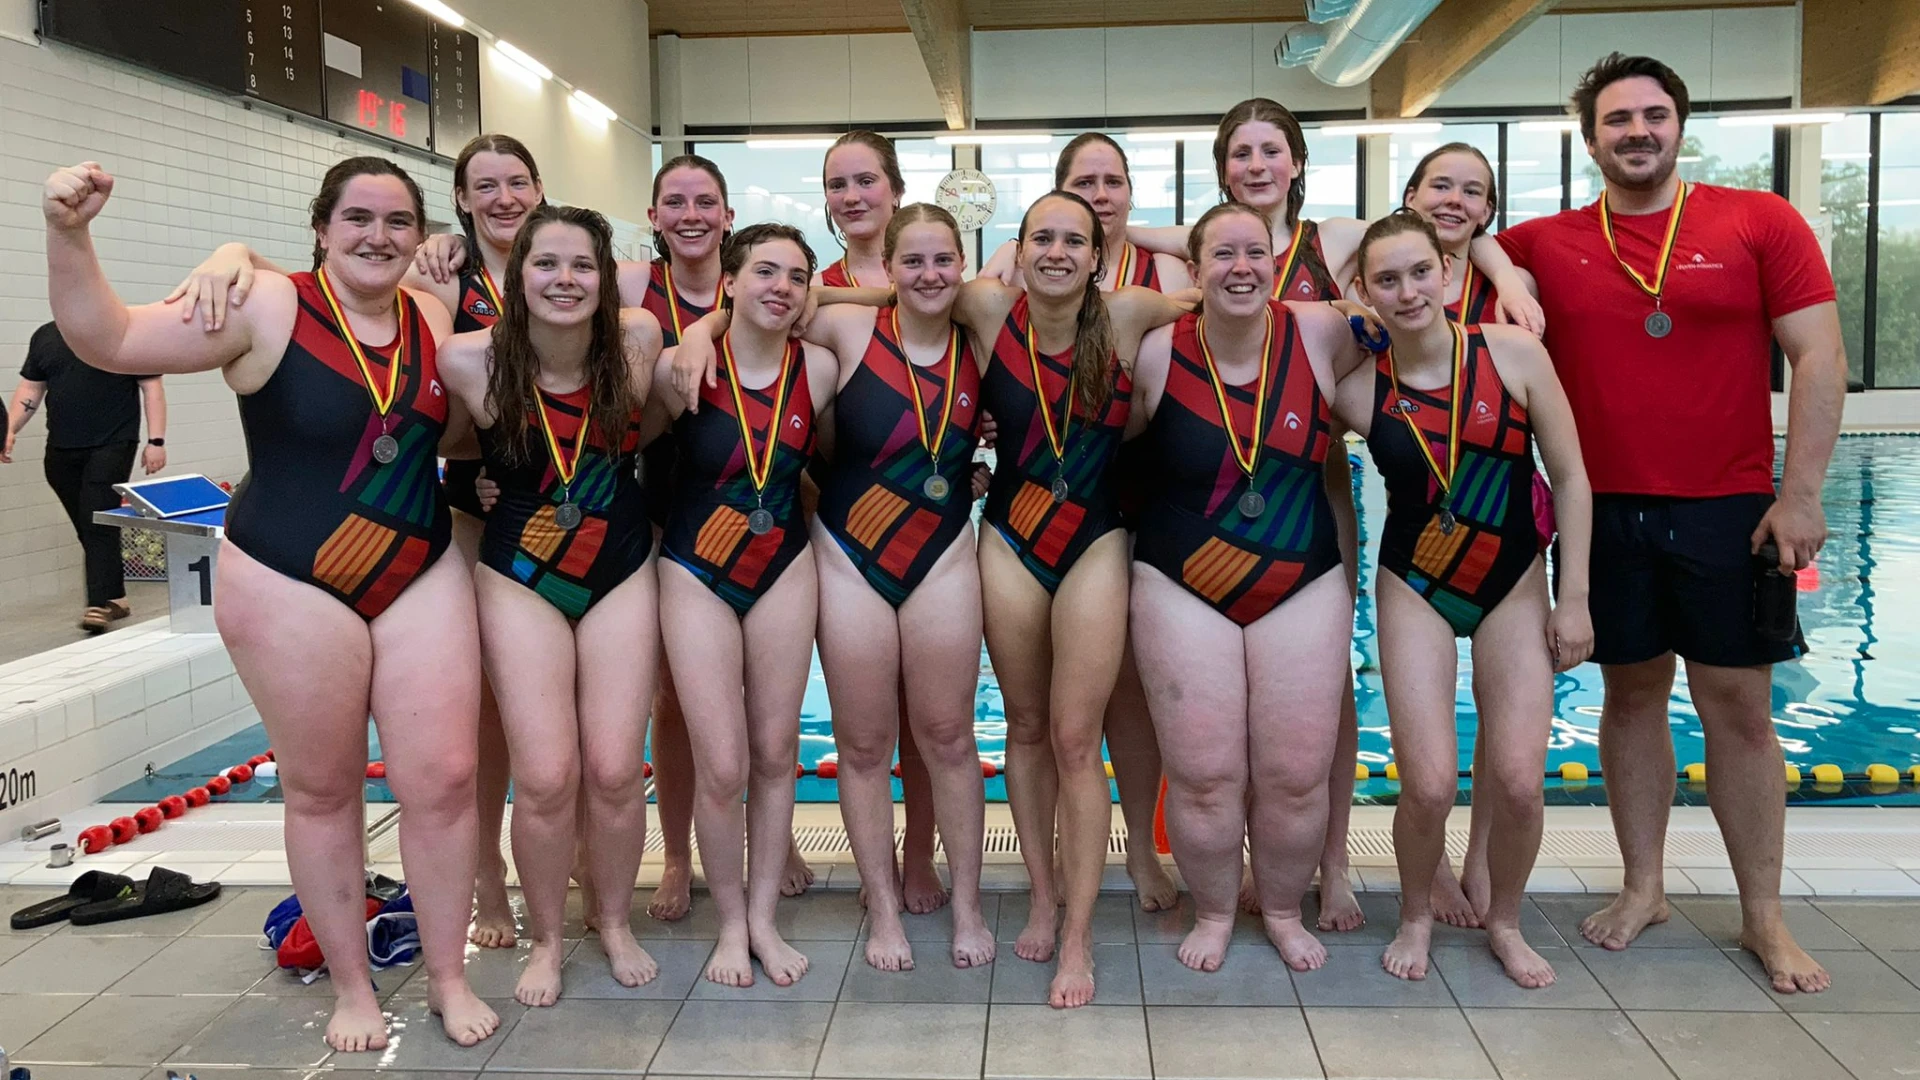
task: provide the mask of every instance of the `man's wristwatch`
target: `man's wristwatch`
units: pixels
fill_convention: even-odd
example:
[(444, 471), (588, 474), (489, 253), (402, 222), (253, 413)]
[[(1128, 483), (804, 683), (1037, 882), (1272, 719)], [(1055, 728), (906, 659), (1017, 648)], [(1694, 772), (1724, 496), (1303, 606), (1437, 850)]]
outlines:
[(147, 439), (147, 444), (151, 446), (164, 448), (165, 444), (165, 439), (160, 437), (155, 437)]

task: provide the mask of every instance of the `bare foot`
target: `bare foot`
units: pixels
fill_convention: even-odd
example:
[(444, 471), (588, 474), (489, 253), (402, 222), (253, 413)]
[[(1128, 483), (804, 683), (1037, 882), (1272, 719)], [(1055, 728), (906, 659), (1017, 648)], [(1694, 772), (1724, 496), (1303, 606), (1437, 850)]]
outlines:
[(388, 1044), (387, 1022), (370, 986), (364, 992), (338, 996), (325, 1035), (325, 1041), (329, 1047), (341, 1052), (359, 1052), (385, 1049)]
[(1742, 929), (1739, 939), (1740, 945), (1759, 959), (1768, 973), (1772, 987), (1778, 993), (1819, 993), (1831, 987), (1831, 977), (1823, 967), (1798, 946), (1783, 924), (1776, 924), (1771, 931)]
[(1432, 923), (1431, 918), (1411, 919), (1403, 917), (1395, 937), (1386, 948), (1382, 957), (1383, 969), (1398, 978), (1415, 981), (1425, 980), (1427, 974)]
[(647, 914), (654, 919), (664, 921), (676, 921), (686, 915), (690, 909), (691, 859), (669, 857), (663, 867), (660, 882), (647, 907)]
[(1518, 926), (1488, 927), (1488, 939), (1491, 950), (1501, 963), (1509, 977), (1522, 988), (1539, 989), (1553, 984), (1556, 977), (1551, 965), (1526, 943)]
[(507, 891), (504, 878), (504, 865), (484, 868), (477, 877), (475, 891), (475, 914), (469, 933), (469, 942), (482, 948), (505, 948), (514, 946), (517, 939), (517, 927), (515, 915)]
[(951, 954), (954, 965), (959, 968), (971, 968), (993, 963), (996, 953), (996, 947), (992, 932), (988, 930), (977, 908), (969, 915), (964, 916), (957, 906), (954, 918), (955, 930)]
[(1091, 943), (1062, 946), (1057, 970), (1049, 989), (1049, 1005), (1056, 1009), (1077, 1008), (1091, 1003), (1094, 997), (1095, 985)]
[(1172, 879), (1155, 853), (1150, 849), (1140, 852), (1129, 852), (1127, 870), (1136, 892), (1142, 911), (1155, 912), (1172, 909), (1177, 903), (1177, 890)]
[(548, 1007), (557, 1003), (561, 993), (561, 977), (563, 953), (559, 943), (542, 943), (536, 940), (531, 950), (515, 989), (515, 1000), (530, 1007)]
[(600, 944), (608, 960), (613, 977), (623, 986), (636, 987), (652, 981), (658, 974), (658, 965), (634, 937), (629, 927), (623, 925), (603, 926), (599, 932)]
[(1665, 922), (1669, 917), (1669, 907), (1663, 895), (1644, 897), (1623, 891), (1603, 909), (1586, 918), (1580, 926), (1581, 935), (1590, 942), (1612, 951), (1624, 950), (1649, 925)]
[(1257, 890), (1250, 865), (1243, 865), (1243, 871), (1238, 899), (1238, 903), (1241, 910), (1248, 914), (1255, 915), (1261, 915), (1261, 910)]
[(927, 914), (944, 906), (950, 901), (949, 893), (943, 885), (933, 861), (930, 856), (923, 861), (916, 859), (907, 860), (901, 882), (901, 892), (905, 910), (917, 914)]
[(874, 918), (864, 956), (869, 965), (881, 971), (911, 971), (914, 966), (912, 951), (897, 912), (889, 916), (884, 913)]
[(790, 847), (786, 865), (780, 888), (781, 894), (788, 897), (798, 896), (806, 892), (814, 882), (815, 878), (813, 872), (799, 851), (796, 843)]
[(429, 991), (428, 1002), (430, 1011), (442, 1018), (443, 1028), (447, 1036), (458, 1045), (464, 1047), (474, 1046), (494, 1034), (499, 1025), (499, 1018), (492, 1008), (479, 998), (465, 981), (461, 980), (458, 986), (445, 991), (436, 986)]
[(1430, 889), (1430, 903), (1435, 919), (1458, 928), (1478, 928), (1482, 926), (1482, 917), (1463, 890), (1461, 885), (1449, 868), (1443, 872), (1437, 870)]
[(809, 966), (808, 957), (790, 945), (769, 925), (749, 935), (751, 952), (771, 980), (778, 986), (791, 986), (807, 973)]
[(1057, 942), (1056, 931), (1057, 905), (1051, 899), (1034, 894), (1030, 901), (1029, 917), (1025, 926), (1017, 937), (1014, 950), (1017, 956), (1028, 961), (1043, 963), (1053, 959)]
[(1365, 926), (1366, 918), (1353, 891), (1350, 879), (1345, 873), (1322, 874), (1319, 899), (1320, 912), (1315, 926), (1323, 932), (1350, 932)]
[(1217, 918), (1197, 916), (1194, 925), (1177, 950), (1177, 957), (1182, 964), (1196, 971), (1211, 972), (1218, 971), (1224, 961), (1233, 927), (1231, 918)]
[(1317, 970), (1326, 963), (1328, 955), (1324, 946), (1303, 925), (1298, 913), (1291, 916), (1263, 915), (1263, 922), (1267, 936), (1289, 968), (1295, 971)]
[(703, 976), (708, 980), (721, 985), (733, 987), (749, 987), (754, 982), (748, 936), (743, 927), (723, 929), (721, 937), (716, 945)]

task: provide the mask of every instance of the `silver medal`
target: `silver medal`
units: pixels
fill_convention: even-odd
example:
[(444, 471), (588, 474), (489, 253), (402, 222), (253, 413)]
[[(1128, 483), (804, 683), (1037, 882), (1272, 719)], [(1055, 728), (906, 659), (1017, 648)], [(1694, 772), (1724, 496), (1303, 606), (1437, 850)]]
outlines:
[(581, 524), (583, 517), (582, 511), (579, 505), (570, 501), (561, 502), (556, 508), (554, 516), (555, 522), (561, 529), (570, 531), (576, 528)]
[(1442, 533), (1449, 536), (1455, 531), (1457, 520), (1451, 509), (1442, 508), (1439, 513), (1438, 520), (1439, 527)]
[(1659, 309), (1647, 316), (1644, 322), (1645, 332), (1650, 336), (1657, 339), (1667, 337), (1673, 329), (1673, 322), (1670, 316)]
[(1051, 496), (1055, 503), (1063, 503), (1067, 500), (1070, 490), (1068, 483), (1063, 477), (1056, 477), (1050, 488)]
[(927, 498), (937, 502), (944, 501), (951, 492), (951, 484), (945, 477), (936, 474), (930, 476), (923, 482), (922, 489)]
[(1240, 514), (1247, 518), (1258, 518), (1263, 514), (1266, 507), (1266, 499), (1259, 493), (1251, 490), (1244, 493), (1238, 501), (1237, 507)]
[(381, 465), (389, 464), (396, 460), (399, 455), (400, 447), (397, 439), (388, 434), (382, 434), (372, 442), (371, 453), (374, 460)]
[(758, 536), (767, 534), (774, 528), (775, 520), (773, 513), (763, 507), (758, 507), (749, 513), (747, 520), (748, 530), (754, 535)]

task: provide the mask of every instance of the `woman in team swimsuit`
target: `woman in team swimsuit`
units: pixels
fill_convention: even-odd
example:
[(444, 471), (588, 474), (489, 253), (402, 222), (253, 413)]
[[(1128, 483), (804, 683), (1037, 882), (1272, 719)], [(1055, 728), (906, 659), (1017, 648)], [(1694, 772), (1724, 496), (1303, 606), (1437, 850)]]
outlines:
[(1290, 968), (1308, 971), (1325, 963), (1326, 951), (1302, 924), (1301, 905), (1322, 848), (1328, 812), (1328, 776), (1338, 740), (1353, 604), (1339, 544), (1322, 472), (1328, 456), (1345, 454), (1334, 438), (1327, 410), (1337, 376), (1363, 362), (1345, 318), (1325, 305), (1275, 301), (1273, 241), (1259, 210), (1229, 202), (1204, 214), (1191, 233), (1190, 271), (1204, 294), (1200, 311), (1148, 336), (1135, 372), (1138, 409), (1129, 426), (1142, 434), (1161, 474), (1156, 497), (1143, 512), (1133, 556), (1132, 619), (1137, 651), (1168, 778), (1167, 823), (1177, 861), (1196, 905), (1196, 923), (1177, 953), (1182, 963), (1201, 971), (1217, 971), (1225, 957), (1241, 874), (1241, 839), (1250, 837), (1257, 899), (1269, 938)]
[(617, 982), (636, 987), (658, 972), (629, 929), (632, 891), (645, 839), (645, 705), (652, 699), (658, 629), (651, 525), (636, 474), (641, 417), (660, 347), (658, 323), (644, 310), (621, 313), (610, 227), (592, 210), (541, 208), (535, 211), (515, 242), (503, 278), (501, 319), (490, 329), (455, 335), (440, 353), (442, 381), (475, 418), (488, 472), (501, 491), (487, 519), (477, 579), (482, 643), (490, 669), (503, 675), (499, 687), (515, 773), (514, 855), (529, 913), (533, 944), (515, 993), (526, 1006), (552, 1006), (561, 994), (564, 910), (577, 833), (586, 837), (584, 874), (599, 908), (590, 915)]
[[(709, 981), (742, 987), (754, 981), (751, 956), (777, 985), (790, 985), (807, 971), (807, 957), (782, 939), (773, 920), (790, 849), (799, 715), (811, 657), (817, 606), (817, 581), (799, 497), (800, 478), (814, 450), (816, 414), (831, 406), (839, 363), (831, 352), (790, 338), (805, 306), (815, 259), (800, 233), (789, 226), (761, 223), (731, 236), (723, 252), (721, 291), (733, 318), (722, 344), (720, 378), (687, 396), (674, 388), (664, 359), (655, 392), (673, 423), (677, 453), (662, 544), (661, 615), (667, 654), (675, 673), (694, 753), (695, 819), (707, 884), (720, 911), (720, 938), (705, 972)], [(741, 873), (742, 797), (750, 789), (745, 826), (751, 862)]]
[[(1388, 492), (1388, 514), (1381, 536), (1378, 582), (1380, 661), (1402, 787), (1393, 826), (1403, 892), (1400, 930), (1382, 958), (1387, 971), (1404, 979), (1425, 978), (1432, 923), (1431, 879), (1444, 853), (1444, 829), (1457, 790), (1456, 637), (1471, 638), (1483, 765), (1474, 783), (1476, 807), (1487, 816), (1490, 899), (1484, 920), (1491, 949), (1515, 982), (1531, 989), (1553, 982), (1553, 969), (1520, 936), (1520, 903), (1541, 837), (1544, 758), (1553, 714), (1553, 674), (1579, 664), (1592, 650), (1593, 632), (1586, 605), (1591, 500), (1572, 415), (1544, 348), (1519, 327), (1454, 322), (1444, 310), (1449, 261), (1431, 224), (1408, 208), (1370, 226), (1360, 248), (1360, 296), (1376, 310), (1394, 344), (1377, 362), (1342, 379), (1337, 408), (1352, 429), (1364, 436)], [(1559, 604), (1551, 607), (1542, 556), (1550, 531), (1535, 522), (1533, 435), (1552, 481), (1554, 512), (1561, 527), (1556, 579)]]
[(438, 301), (400, 286), (426, 221), (419, 190), (403, 171), (384, 159), (359, 157), (332, 166), (312, 206), (315, 272), (259, 276), (252, 299), (208, 331), (160, 303), (128, 308), (115, 296), (94, 254), (88, 226), (106, 202), (114, 182), (95, 162), (58, 170), (44, 186), (50, 301), (63, 335), (82, 359), (108, 370), (145, 376), (219, 370), (238, 395), (251, 476), (229, 511), (217, 578), (216, 623), (241, 680), (268, 729), (279, 762), (290, 870), (315, 936), (329, 959), (336, 1003), (325, 1037), (337, 1051), (384, 1048), (386, 1028), (367, 963), (362, 846), (367, 717), (377, 719), (390, 784), (402, 807), (401, 850), (418, 918), (432, 1007), (455, 1042), (469, 1046), (493, 1034), (499, 1019), (466, 982), (463, 954), (475, 866), (475, 731), (480, 673), (472, 583), (463, 559), (448, 554), (451, 526), (436, 474), (436, 449), (448, 427), (464, 429), (468, 418), (439, 392), (434, 353), (452, 321)]

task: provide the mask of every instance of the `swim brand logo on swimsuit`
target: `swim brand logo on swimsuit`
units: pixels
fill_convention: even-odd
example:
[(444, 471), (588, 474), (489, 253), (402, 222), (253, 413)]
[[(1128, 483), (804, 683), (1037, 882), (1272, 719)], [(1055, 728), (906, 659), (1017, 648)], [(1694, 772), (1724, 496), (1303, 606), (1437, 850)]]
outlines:
[(497, 317), (498, 313), (486, 299), (476, 297), (468, 308), (469, 313), (481, 317)]
[(1298, 430), (1302, 421), (1296, 412), (1290, 411), (1285, 415), (1284, 422), (1285, 426), (1290, 430)]

